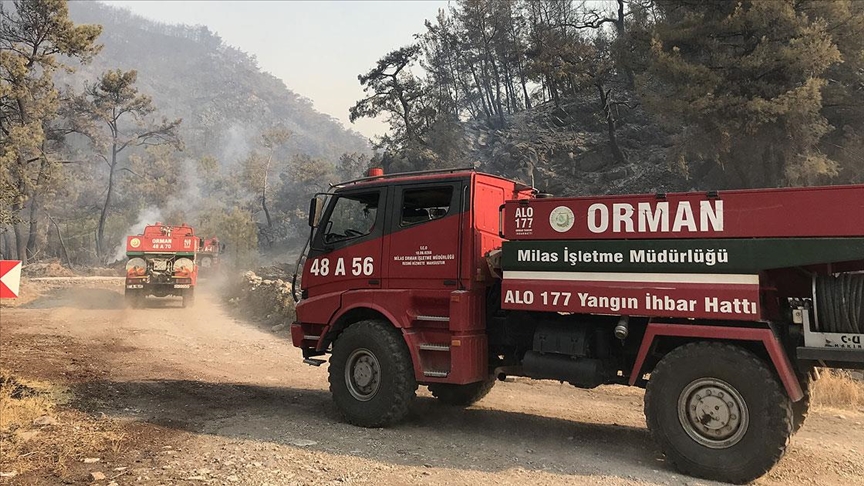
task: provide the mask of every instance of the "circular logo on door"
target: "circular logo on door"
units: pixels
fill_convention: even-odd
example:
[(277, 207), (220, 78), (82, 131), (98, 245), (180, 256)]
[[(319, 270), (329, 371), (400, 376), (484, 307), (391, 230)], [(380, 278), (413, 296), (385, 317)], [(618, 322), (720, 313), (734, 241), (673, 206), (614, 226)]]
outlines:
[(558, 232), (563, 233), (569, 230), (574, 226), (575, 218), (573, 211), (569, 207), (563, 206), (558, 206), (551, 211), (549, 220), (552, 228)]
[(140, 239), (136, 238), (132, 238), (130, 241), (130, 246), (133, 248), (138, 248), (141, 244), (141, 243)]

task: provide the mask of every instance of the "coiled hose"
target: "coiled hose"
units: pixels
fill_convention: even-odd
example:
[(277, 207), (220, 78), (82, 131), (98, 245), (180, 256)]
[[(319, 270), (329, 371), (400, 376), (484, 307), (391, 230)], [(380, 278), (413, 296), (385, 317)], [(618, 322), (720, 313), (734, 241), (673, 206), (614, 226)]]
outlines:
[(864, 333), (864, 274), (854, 274), (848, 273), (835, 276), (819, 276), (815, 278), (815, 294), (817, 302), (818, 324), (821, 331), (836, 333), (851, 333), (860, 334)]

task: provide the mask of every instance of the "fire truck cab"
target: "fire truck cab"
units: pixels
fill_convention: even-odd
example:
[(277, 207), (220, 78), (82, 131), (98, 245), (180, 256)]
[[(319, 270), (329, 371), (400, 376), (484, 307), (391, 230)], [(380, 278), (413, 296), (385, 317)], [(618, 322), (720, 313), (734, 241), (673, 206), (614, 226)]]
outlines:
[(485, 317), (486, 295), (494, 279), (483, 255), (501, 246), (502, 238), (499, 232), (499, 210), (504, 201), (529, 196), (533, 190), (515, 182), (469, 170), (456, 170), (401, 177), (395, 182), (387, 177), (364, 179), (339, 187), (321, 217), (322, 224), (314, 233), (303, 273), (302, 304), (297, 307), (298, 318), (292, 329), (294, 344), (302, 348), (305, 359), (322, 355), (348, 325), (361, 321), (388, 322), (393, 329), (400, 329), (411, 346), (414, 379), (419, 383), (468, 384), (486, 380), (490, 375)]

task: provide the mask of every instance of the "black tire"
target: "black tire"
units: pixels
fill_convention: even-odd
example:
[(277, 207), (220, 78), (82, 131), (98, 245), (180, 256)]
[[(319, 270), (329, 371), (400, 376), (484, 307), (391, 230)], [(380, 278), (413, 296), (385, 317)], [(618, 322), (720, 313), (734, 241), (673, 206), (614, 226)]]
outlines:
[(127, 289), (124, 294), (124, 302), (126, 307), (130, 308), (134, 308), (136, 303), (136, 292), (133, 290), (129, 290)]
[(470, 406), (485, 397), (492, 389), (496, 381), (494, 377), (490, 377), (485, 380), (479, 382), (461, 385), (451, 384), (431, 384), (427, 386), (432, 395), (442, 402), (448, 405), (464, 407)]
[(349, 326), (335, 341), (329, 367), (330, 390), (335, 403), (346, 420), (352, 424), (365, 427), (382, 427), (396, 423), (405, 418), (409, 412), (417, 389), (410, 352), (400, 332), (388, 323), (376, 320), (364, 320)]
[(143, 307), (145, 296), (141, 290), (126, 290), (124, 294), (124, 300), (127, 307), (134, 308), (139, 308)]
[(194, 288), (189, 288), (183, 293), (182, 298), (182, 306), (185, 308), (194, 306), (195, 301), (195, 297)]
[(781, 384), (766, 364), (754, 354), (734, 345), (720, 343), (698, 342), (681, 346), (666, 355), (651, 373), (645, 396), (645, 414), (649, 430), (668, 460), (681, 472), (697, 477), (740, 484), (749, 482), (763, 475), (773, 467), (784, 454), (792, 434), (793, 417), (791, 403)]
[(800, 430), (809, 414), (809, 410), (811, 402), (811, 390), (812, 382), (808, 374), (806, 377), (800, 380), (802, 389), (804, 395), (802, 399), (797, 402), (792, 402), (791, 405), (793, 416), (793, 434), (798, 432)]

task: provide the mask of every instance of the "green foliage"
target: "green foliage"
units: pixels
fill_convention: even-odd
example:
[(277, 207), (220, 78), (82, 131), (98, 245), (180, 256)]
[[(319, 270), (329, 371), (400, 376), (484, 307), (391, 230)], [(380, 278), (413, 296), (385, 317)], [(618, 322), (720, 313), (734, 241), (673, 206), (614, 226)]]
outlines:
[[(176, 150), (170, 145), (163, 144), (147, 146), (143, 153), (134, 153), (129, 156), (128, 171), (124, 176), (127, 196), (136, 199), (135, 207), (155, 206), (161, 208), (168, 208), (172, 200), (182, 196), (182, 193), (189, 190), (189, 182), (185, 175), (182, 161), (178, 159)], [(166, 218), (170, 221), (176, 221), (172, 218)]]
[[(64, 132), (53, 125), (61, 104), (59, 90), (54, 86), (53, 75), (59, 69), (71, 70), (71, 66), (58, 62), (58, 56), (82, 62), (88, 62), (101, 48), (95, 42), (102, 29), (95, 25), (75, 25), (69, 18), (65, 0), (18, 0), (0, 5), (0, 124), (0, 179), (4, 192), (4, 199), (11, 203), (11, 209), (1, 217), (6, 224), (22, 219), (20, 212), (27, 201), (33, 199), (50, 184), (58, 169), (57, 144), (63, 140)], [(26, 253), (19, 227), (15, 225), (17, 254), (24, 261), (35, 252), (35, 222), (31, 222)], [(38, 206), (33, 200), (28, 216), (32, 220), (36, 217)]]
[[(664, 21), (657, 26), (652, 48), (651, 64), (642, 81), (650, 89), (643, 89), (643, 100), (667, 124), (686, 127), (685, 136), (679, 137), (679, 156), (690, 164), (694, 161), (705, 161), (716, 164), (732, 177), (735, 185), (753, 186), (807, 183), (820, 176), (837, 174), (837, 165), (818, 150), (819, 141), (832, 128), (822, 113), (822, 89), (826, 86), (825, 72), (842, 59), (825, 21), (802, 8), (806, 3), (788, 1), (756, 0), (739, 4), (715, 3), (696, 4), (687, 1), (665, 0), (658, 5), (665, 15)], [(651, 81), (657, 82), (660, 89), (652, 89)]]
[(226, 244), (226, 256), (229, 263), (236, 269), (252, 268), (257, 262), (258, 235), (257, 226), (252, 215), (249, 211), (236, 207), (228, 211), (203, 212), (199, 217), (197, 233), (203, 235), (218, 235), (220, 241)]
[(366, 154), (354, 152), (355, 153), (345, 153), (340, 156), (336, 172), (340, 181), (347, 181), (359, 178), (364, 176), (370, 167), (371, 162), (370, 158)]
[[(577, 2), (570, 0), (460, 0), (433, 21), (425, 21), (425, 32), (418, 34), (417, 62), (424, 68), (425, 76), (402, 74), (420, 88), (412, 106), (413, 113), (431, 113), (415, 125), (416, 137), (404, 137), (405, 119), (391, 119), (392, 132), (383, 139), (381, 161), (385, 168), (418, 169), (457, 165), (467, 157), (461, 127), (466, 119), (494, 128), (505, 127), (507, 118), (538, 103), (553, 102), (552, 122), (563, 128), (577, 118), (594, 121), (605, 130), (611, 157), (620, 165), (633, 164), (617, 136), (627, 128), (629, 113), (642, 106), (669, 135), (668, 160), (697, 185), (748, 187), (852, 181), (864, 170), (860, 149), (864, 116), (864, 2), (856, 0), (747, 0), (740, 2), (695, 2), (691, 0), (620, 0), (605, 2)], [(390, 53), (360, 82), (381, 71), (382, 63), (404, 59), (403, 50)], [(575, 115), (563, 109), (564, 105), (584, 107), (589, 101), (594, 106)]]
[(856, 0), (836, 0), (831, 2), (815, 1), (803, 2), (801, 7), (811, 15), (823, 19), (827, 25), (831, 36), (842, 57), (842, 61), (829, 67), (824, 77), (828, 81), (822, 91), (822, 114), (834, 129), (823, 138), (820, 144), (820, 151), (839, 164), (839, 175), (836, 180), (854, 182), (864, 182), (864, 2)]
[(137, 74), (136, 70), (124, 71), (117, 69), (104, 72), (95, 83), (86, 87), (84, 95), (77, 98), (75, 108), (80, 117), (75, 130), (88, 137), (99, 156), (108, 166), (108, 180), (96, 235), (97, 256), (105, 259), (109, 246), (105, 240), (105, 227), (115, 190), (115, 179), (121, 163), (120, 154), (128, 149), (139, 147), (167, 146), (182, 151), (183, 144), (177, 131), (182, 119), (170, 121), (164, 118), (159, 122), (149, 119), (156, 110), (150, 97), (139, 92), (136, 86)]
[[(618, 17), (607, 17), (605, 12), (581, 10), (572, 1), (558, 0), (517, 1), (513, 0), (460, 0), (447, 11), (440, 11), (434, 22), (426, 20), (424, 33), (417, 35), (418, 43), (389, 53), (368, 73), (358, 77), (369, 95), (352, 108), (352, 118), (387, 114), (392, 129), (377, 145), (386, 151), (380, 158), (386, 170), (416, 170), (474, 164), (468, 157), (462, 121), (471, 120), (493, 128), (505, 128), (507, 117), (549, 100), (559, 105), (562, 98), (580, 95), (586, 88), (602, 94), (595, 113), (608, 124), (611, 149), (623, 163), (624, 157), (615, 140), (614, 133), (621, 121), (616, 107), (631, 102), (614, 88), (621, 74), (614, 68), (612, 43), (600, 29), (608, 22), (613, 22), (618, 36), (623, 34), (625, 19), (636, 11), (625, 11), (624, 5), (636, 5), (644, 12), (646, 0), (619, 3)], [(416, 61), (425, 69), (426, 77), (420, 77), (411, 71)], [(598, 29), (591, 35), (582, 33), (582, 29)]]
[(415, 64), (420, 53), (420, 47), (415, 44), (392, 51), (380, 59), (375, 67), (365, 74), (357, 76), (366, 96), (349, 109), (351, 122), (366, 117), (373, 118), (383, 114), (391, 125), (391, 135), (378, 144), (385, 146), (421, 141), (424, 120), (419, 111), (417, 101), (426, 95), (422, 82), (410, 73), (410, 65)]

